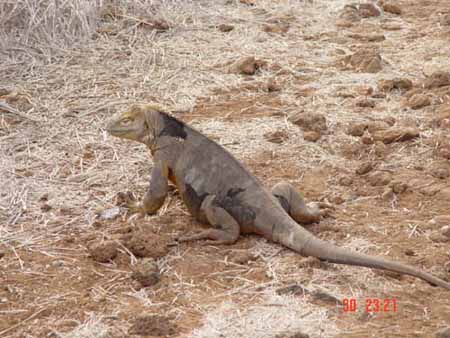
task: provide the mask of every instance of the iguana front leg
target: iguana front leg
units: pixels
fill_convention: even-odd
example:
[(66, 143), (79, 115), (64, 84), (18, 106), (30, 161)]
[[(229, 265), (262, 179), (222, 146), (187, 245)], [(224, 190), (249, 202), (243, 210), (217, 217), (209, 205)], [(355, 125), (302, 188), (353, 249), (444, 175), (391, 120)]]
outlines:
[(151, 179), (149, 188), (144, 196), (143, 200), (140, 202), (128, 200), (127, 205), (132, 212), (136, 212), (144, 214), (152, 214), (156, 213), (163, 204), (167, 195), (168, 191), (168, 170), (167, 165), (163, 164), (164, 163), (158, 160), (153, 168), (151, 174)]
[(233, 244), (238, 239), (240, 232), (240, 226), (232, 216), (224, 209), (214, 204), (215, 195), (208, 195), (201, 204), (201, 212), (204, 212), (207, 220), (210, 225), (215, 228), (204, 230), (197, 234), (189, 236), (185, 236), (177, 238), (178, 242), (181, 242), (206, 239), (211, 239), (204, 244), (212, 244), (216, 245), (227, 244)]
[(299, 223), (303, 224), (307, 224), (319, 221), (321, 217), (327, 215), (331, 206), (325, 203), (320, 203), (312, 202), (307, 204), (302, 194), (293, 187), (290, 183), (284, 181), (275, 185), (272, 189), (272, 193), (279, 201), (281, 205), (292, 218)]

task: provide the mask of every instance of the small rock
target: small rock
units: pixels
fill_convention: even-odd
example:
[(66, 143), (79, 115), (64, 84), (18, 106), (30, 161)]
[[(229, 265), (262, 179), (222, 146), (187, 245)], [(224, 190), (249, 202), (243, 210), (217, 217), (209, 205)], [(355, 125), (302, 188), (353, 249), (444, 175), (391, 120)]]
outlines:
[(436, 331), (436, 333), (435, 334), (437, 338), (450, 338), (450, 327), (446, 327)]
[(287, 23), (277, 23), (275, 24), (265, 24), (263, 27), (263, 31), (269, 33), (283, 34), (288, 32), (290, 25)]
[(116, 218), (120, 215), (120, 207), (112, 207), (114, 208), (106, 209), (104, 210), (99, 213), (98, 212), (98, 217), (103, 220), (112, 220)]
[(309, 257), (302, 258), (299, 263), (298, 266), (298, 267), (302, 269), (307, 268), (323, 268), (324, 266), (324, 262), (317, 258), (316, 257), (308, 256)]
[(401, 15), (402, 11), (400, 7), (394, 4), (390, 3), (386, 3), (383, 5), (383, 9), (385, 12), (397, 15)]
[(388, 151), (388, 147), (382, 142), (380, 141), (376, 141), (375, 144), (374, 148), (375, 154), (378, 158), (384, 158), (386, 155)]
[(155, 261), (151, 258), (144, 258), (136, 264), (131, 275), (132, 279), (140, 283), (141, 286), (146, 287), (152, 286), (158, 283), (160, 279), (160, 274), (158, 266)]
[(434, 167), (436, 168), (432, 168), (431, 171), (432, 176), (433, 176), (439, 179), (445, 179), (449, 177), (449, 172), (448, 168), (442, 167)]
[(353, 184), (353, 179), (351, 177), (347, 176), (343, 176), (339, 178), (339, 181), (338, 181), (341, 186), (349, 186)]
[(171, 323), (169, 319), (165, 317), (157, 315), (144, 315), (136, 318), (134, 322), (128, 331), (128, 335), (135, 335), (157, 337), (174, 337), (176, 334), (176, 325)]
[(363, 175), (369, 172), (373, 169), (373, 163), (371, 162), (364, 162), (366, 163), (362, 163), (356, 170), (356, 174), (361, 175)]
[(105, 263), (109, 262), (114, 259), (117, 255), (118, 251), (118, 245), (116, 242), (112, 241), (105, 241), (105, 242), (94, 244), (90, 246), (88, 250), (89, 250), (90, 255), (93, 259), (94, 260), (101, 263)]
[(336, 20), (336, 23), (335, 23), (337, 27), (342, 28), (349, 28), (353, 26), (354, 24), (350, 21), (342, 19)]
[(289, 136), (286, 131), (274, 131), (276, 132), (271, 132), (264, 134), (264, 137), (270, 142), (280, 144), (288, 140)]
[(391, 182), (390, 186), (395, 194), (400, 194), (404, 192), (408, 189), (408, 184), (407, 184), (403, 182), (398, 181), (394, 181), (392, 182)]
[(296, 283), (281, 288), (279, 288), (274, 291), (279, 295), (303, 295), (312, 293), (308, 290), (308, 289), (301, 285)]
[(39, 199), (39, 202), (47, 202), (49, 199), (49, 195), (48, 193), (44, 193)]
[(430, 240), (431, 240), (436, 243), (445, 243), (450, 241), (450, 237), (448, 237), (439, 232), (433, 232), (430, 236)]
[(447, 237), (450, 237), (450, 225), (447, 225), (443, 226), (440, 230), (441, 234)]
[(415, 110), (420, 109), (424, 107), (428, 106), (431, 104), (431, 100), (430, 99), (427, 95), (421, 94), (416, 94), (409, 98), (407, 102), (408, 106)]
[(361, 138), (361, 142), (366, 145), (369, 145), (374, 143), (374, 139), (371, 134), (370, 134), (368, 130), (366, 130)]
[(445, 14), (441, 16), (439, 21), (442, 26), (449, 26), (450, 24), (450, 13), (446, 14)]
[(378, 89), (383, 92), (389, 92), (394, 89), (394, 81), (392, 80), (387, 80), (383, 79), (379, 81), (378, 82)]
[(151, 232), (147, 232), (142, 230), (136, 232), (133, 234), (127, 234), (122, 238), (123, 243), (135, 256), (140, 257), (150, 257), (156, 259), (160, 258), (166, 255), (168, 251), (167, 245), (165, 240), (160, 236)]
[(406, 249), (404, 253), (406, 254), (404, 255), (411, 256), (416, 256), (417, 254), (411, 249)]
[(359, 14), (362, 18), (377, 17), (381, 15), (381, 11), (375, 5), (371, 3), (364, 3), (359, 5), (358, 10)]
[(222, 32), (229, 32), (233, 30), (234, 28), (234, 26), (233, 25), (225, 24), (219, 24), (221, 25), (217, 26), (217, 29)]
[(368, 126), (368, 123), (366, 122), (355, 122), (357, 123), (352, 123), (348, 126), (347, 130), (347, 134), (351, 135), (352, 136), (359, 137), (363, 135), (364, 133), (364, 132)]
[(372, 121), (367, 124), (367, 129), (369, 133), (373, 134), (379, 131), (383, 131), (389, 128), (390, 126), (387, 122), (383, 121)]
[(382, 28), (389, 31), (397, 31), (402, 29), (402, 25), (397, 23), (393, 23), (387, 22), (382, 24), (381, 27)]
[(372, 73), (376, 73), (382, 70), (383, 67), (382, 62), (382, 58), (379, 53), (373, 50), (367, 49), (361, 49), (352, 55), (348, 56), (344, 59), (344, 63), (349, 63), (352, 67), (361, 72)]
[(404, 78), (396, 78), (393, 80), (394, 86), (394, 88), (402, 90), (410, 90), (413, 86), (413, 84), (411, 80)]
[(392, 188), (388, 187), (383, 191), (383, 192), (381, 196), (382, 199), (386, 201), (388, 201), (392, 200), (395, 196), (394, 192), (393, 192)]
[(42, 203), (40, 207), (41, 211), (46, 212), (50, 211), (52, 208), (52, 206), (47, 203)]
[(276, 334), (274, 338), (307, 338), (311, 337), (307, 334), (301, 332), (285, 331), (287, 332), (282, 332), (278, 334)]
[(0, 259), (4, 257), (6, 254), (6, 252), (2, 250), (0, 250)]
[(441, 71), (437, 71), (433, 73), (424, 81), (424, 87), (427, 89), (440, 88), (438, 87), (446, 86), (450, 85), (450, 72)]
[(241, 265), (248, 265), (250, 261), (251, 262), (255, 261), (258, 259), (258, 255), (248, 251), (236, 251), (238, 252), (233, 252), (229, 259), (230, 262)]
[(345, 201), (344, 197), (340, 195), (338, 195), (330, 197), (330, 202), (334, 204), (339, 205), (343, 204)]
[(390, 183), (392, 179), (392, 175), (388, 172), (384, 171), (377, 171), (368, 176), (368, 180), (371, 185), (374, 186), (384, 186)]
[(321, 135), (321, 134), (315, 131), (305, 131), (303, 135), (305, 141), (313, 142), (317, 142), (320, 139)]
[(420, 132), (416, 129), (411, 127), (407, 128), (397, 127), (391, 127), (390, 129), (383, 131), (379, 131), (373, 134), (376, 141), (381, 141), (385, 143), (385, 144), (389, 144), (395, 142), (402, 142), (411, 140), (420, 136)]
[(376, 104), (375, 100), (365, 98), (361, 98), (357, 100), (355, 104), (356, 104), (356, 106), (364, 108), (374, 108)]
[(326, 120), (325, 116), (319, 113), (308, 113), (302, 112), (290, 116), (288, 119), (291, 122), (301, 127), (305, 131), (315, 131), (319, 133), (327, 130)]
[(450, 215), (438, 215), (440, 216), (435, 216), (430, 222), (430, 223), (435, 224), (439, 226), (441, 226), (450, 225)]
[(245, 75), (254, 75), (264, 64), (264, 62), (257, 60), (253, 57), (246, 57), (242, 59), (237, 61), (231, 66), (230, 71), (234, 73), (237, 73)]
[(269, 79), (269, 81), (267, 83), (267, 91), (270, 92), (277, 92), (281, 90), (281, 85), (278, 83), (272, 78), (273, 79)]
[(339, 17), (341, 20), (341, 22), (346, 22), (350, 23), (360, 21), (361, 19), (357, 6), (353, 4), (349, 5), (345, 5), (343, 9), (341, 11), (339, 15)]

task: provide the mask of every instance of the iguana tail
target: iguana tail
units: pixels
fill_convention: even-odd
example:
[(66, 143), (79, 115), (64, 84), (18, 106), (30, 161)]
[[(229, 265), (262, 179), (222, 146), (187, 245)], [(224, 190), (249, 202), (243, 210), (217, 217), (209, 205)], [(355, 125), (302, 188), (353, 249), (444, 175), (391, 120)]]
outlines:
[(403, 274), (414, 276), (426, 281), (433, 285), (442, 287), (450, 291), (450, 283), (436, 277), (428, 273), (407, 265), (377, 257), (371, 256), (341, 248), (317, 238), (305, 229), (295, 223), (296, 227), (291, 227), (290, 235), (277, 236), (280, 243), (293, 250), (305, 256), (312, 256), (322, 260), (338, 264), (354, 265), (391, 271)]

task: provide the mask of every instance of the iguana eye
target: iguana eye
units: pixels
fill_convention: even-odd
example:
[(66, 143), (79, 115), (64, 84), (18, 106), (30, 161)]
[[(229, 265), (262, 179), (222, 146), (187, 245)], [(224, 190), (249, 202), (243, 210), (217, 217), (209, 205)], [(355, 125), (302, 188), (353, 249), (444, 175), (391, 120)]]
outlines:
[(121, 120), (121, 124), (126, 126), (127, 125), (128, 125), (134, 121), (130, 118), (125, 118)]

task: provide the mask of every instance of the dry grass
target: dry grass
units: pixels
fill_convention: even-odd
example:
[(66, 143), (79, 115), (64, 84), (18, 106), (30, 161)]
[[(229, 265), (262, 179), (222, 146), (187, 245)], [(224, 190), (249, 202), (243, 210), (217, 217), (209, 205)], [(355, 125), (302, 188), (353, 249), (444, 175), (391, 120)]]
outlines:
[[(379, 74), (344, 73), (336, 66), (337, 48), (351, 54), (351, 43), (342, 44), (335, 38), (342, 37), (330, 23), (348, 0), (323, 1), (261, 0), (254, 6), (247, 6), (237, 1), (189, 1), (173, 0), (93, 1), (19, 0), (0, 2), (0, 87), (12, 91), (0, 99), (0, 250), (8, 253), (0, 262), (0, 280), (8, 287), (0, 296), (0, 312), (17, 315), (0, 331), (0, 335), (21, 337), (40, 329), (38, 334), (73, 338), (126, 336), (131, 319), (141, 312), (171, 316), (185, 324), (183, 336), (270, 337), (287, 330), (300, 330), (314, 337), (331, 337), (343, 332), (339, 317), (328, 311), (329, 307), (310, 303), (308, 299), (274, 295), (274, 289), (298, 280), (312, 290), (321, 289), (339, 298), (383, 295), (399, 291), (402, 284), (368, 270), (348, 267), (298, 268), (298, 256), (260, 239), (250, 248), (260, 259), (249, 266), (234, 265), (222, 256), (224, 248), (179, 247), (157, 263), (171, 285), (160, 289), (135, 289), (127, 276), (136, 259), (121, 247), (126, 263), (93, 264), (86, 254), (89, 241), (109, 239), (125, 226), (136, 228), (145, 225), (160, 233), (168, 226), (192, 224), (178, 198), (169, 200), (160, 214), (164, 221), (152, 216), (142, 220), (122, 214), (120, 218), (99, 228), (96, 219), (97, 211), (112, 207), (117, 192), (131, 190), (141, 195), (146, 188), (151, 160), (142, 146), (109, 138), (102, 128), (108, 117), (132, 103), (154, 101), (162, 103), (225, 146), (242, 161), (260, 164), (258, 158), (268, 153), (276, 154), (280, 160), (271, 161), (280, 171), (271, 171), (270, 184), (285, 174), (313, 190), (315, 184), (302, 177), (308, 169), (327, 168), (323, 177), (332, 185), (333, 192), (345, 193), (347, 188), (336, 185), (336, 172), (353, 172), (361, 158), (348, 159), (341, 156), (341, 145), (357, 141), (344, 133), (346, 123), (365, 118), (354, 110), (353, 102), (335, 96), (338, 87), (374, 86), (379, 79), (397, 76), (423, 77), (421, 59), (431, 55), (427, 68), (442, 67), (441, 56), (449, 51), (448, 43), (436, 40), (430, 46), (424, 37), (413, 42), (417, 58), (410, 55), (411, 43), (404, 31), (391, 31), (383, 46), (389, 65)], [(359, 207), (371, 212), (372, 204), (363, 198), (344, 205), (336, 222), (355, 239), (341, 238), (338, 243), (349, 248), (390, 254), (390, 247), (359, 238), (367, 234), (361, 223), (367, 221), (377, 236), (373, 242), (389, 241), (399, 233), (383, 224), (387, 220), (380, 213), (375, 220), (362, 216)], [(326, 114), (329, 130), (320, 143), (305, 143), (301, 130), (286, 120), (286, 115), (301, 110)], [(421, 139), (410, 145), (397, 148), (386, 167), (392, 170), (411, 167), (430, 153), (431, 147)], [(390, 101), (383, 103), (370, 117), (379, 118), (394, 115), (399, 119), (411, 119), (423, 127), (425, 118), (421, 113), (403, 109), (398, 94), (393, 94)], [(254, 78), (228, 72), (227, 64), (245, 56), (254, 56), (268, 63)], [(266, 100), (263, 84), (273, 77), (282, 79), (282, 88), (276, 105)], [(271, 19), (290, 23), (289, 31), (282, 35), (264, 32), (261, 27)], [(389, 211), (403, 217), (405, 210), (394, 205), (390, 208), (371, 195), (376, 211)], [(289, 137), (282, 145), (269, 142), (264, 134), (284, 130)], [(205, 274), (188, 275), (189, 267), (203, 262), (210, 267)], [(210, 114), (197, 113), (198, 103), (220, 107)], [(420, 229), (404, 226), (403, 235), (425, 236)], [(234, 25), (234, 31), (221, 33), (215, 26), (223, 23)], [(228, 108), (226, 102), (253, 102), (244, 107)], [(415, 28), (400, 17), (391, 20), (402, 22), (406, 30)], [(36, 294), (30, 285), (44, 285)], [(241, 89), (249, 83), (260, 89)], [(368, 328), (372, 324), (356, 323), (359, 328)]]

